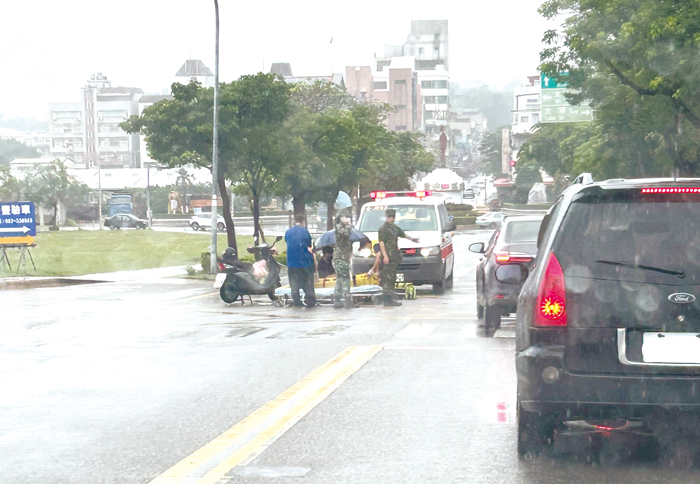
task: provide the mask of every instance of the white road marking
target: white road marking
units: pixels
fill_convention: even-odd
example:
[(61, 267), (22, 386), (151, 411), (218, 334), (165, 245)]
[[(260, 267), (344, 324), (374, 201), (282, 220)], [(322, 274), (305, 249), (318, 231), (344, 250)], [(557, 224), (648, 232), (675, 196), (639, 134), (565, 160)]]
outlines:
[(403, 329), (394, 336), (400, 338), (420, 338), (428, 336), (435, 328), (438, 325), (428, 324), (419, 324), (410, 324)]

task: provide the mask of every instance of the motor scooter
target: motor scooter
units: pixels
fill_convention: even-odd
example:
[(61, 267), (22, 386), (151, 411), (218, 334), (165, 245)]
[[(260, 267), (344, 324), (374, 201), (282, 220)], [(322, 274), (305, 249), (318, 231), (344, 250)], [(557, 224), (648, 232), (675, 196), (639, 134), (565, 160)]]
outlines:
[(230, 304), (234, 302), (243, 296), (250, 295), (262, 295), (267, 294), (271, 301), (276, 301), (275, 289), (281, 286), (280, 275), (280, 266), (274, 257), (274, 245), (283, 238), (279, 235), (271, 246), (266, 244), (248, 247), (248, 252), (254, 254), (256, 261), (265, 260), (268, 273), (262, 283), (252, 274), (252, 265), (236, 261), (236, 263), (227, 262), (223, 259), (219, 259), (220, 263), (224, 265), (227, 275), (220, 289), (220, 295), (223, 301)]

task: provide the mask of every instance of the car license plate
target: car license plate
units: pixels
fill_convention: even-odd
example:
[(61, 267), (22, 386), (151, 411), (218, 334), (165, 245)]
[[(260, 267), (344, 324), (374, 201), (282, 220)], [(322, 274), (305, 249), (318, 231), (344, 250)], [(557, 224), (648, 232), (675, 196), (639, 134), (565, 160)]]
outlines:
[(404, 282), (404, 274), (396, 274), (396, 281), (399, 282)]
[(227, 274), (225, 273), (218, 273), (216, 276), (213, 287), (215, 289), (220, 289), (224, 282), (226, 278)]
[(676, 332), (672, 333), (666, 332), (648, 332), (643, 334), (643, 342), (642, 351), (643, 361), (647, 363), (681, 363), (696, 364), (700, 363), (700, 334)]

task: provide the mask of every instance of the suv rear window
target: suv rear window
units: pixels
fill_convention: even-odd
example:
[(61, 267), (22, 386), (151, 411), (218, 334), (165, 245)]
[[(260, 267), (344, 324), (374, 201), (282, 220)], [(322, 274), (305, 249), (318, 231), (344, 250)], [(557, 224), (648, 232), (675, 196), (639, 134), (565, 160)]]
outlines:
[[(556, 239), (553, 249), (566, 275), (651, 283), (674, 283), (693, 284), (700, 280), (700, 200), (697, 195), (641, 194), (639, 189), (589, 195), (575, 201), (570, 205)], [(684, 272), (684, 278), (669, 272)]]
[(385, 223), (385, 209), (391, 208), (396, 210), (396, 224), (405, 231), (432, 231), (438, 229), (437, 214), (434, 206), (430, 205), (378, 205), (376, 206), (367, 206), (361, 218), (359, 229), (362, 232), (376, 232)]
[(505, 243), (510, 244), (524, 242), (533, 242), (537, 241), (541, 221), (512, 221), (507, 224), (505, 235)]

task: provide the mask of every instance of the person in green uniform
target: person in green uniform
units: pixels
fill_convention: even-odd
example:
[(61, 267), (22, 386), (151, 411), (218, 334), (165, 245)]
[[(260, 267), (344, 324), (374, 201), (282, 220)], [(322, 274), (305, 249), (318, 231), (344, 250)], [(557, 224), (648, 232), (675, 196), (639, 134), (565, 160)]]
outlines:
[(401, 252), (398, 248), (398, 237), (405, 238), (415, 243), (419, 243), (419, 238), (414, 238), (406, 235), (402, 229), (394, 223), (396, 214), (395, 209), (387, 209), (385, 213), (385, 222), (380, 228), (378, 232), (379, 243), (382, 256), (382, 264), (380, 270), (380, 283), (383, 290), (384, 298), (384, 306), (401, 306), (400, 302), (396, 301), (395, 291), (396, 277), (397, 270), (402, 258)]
[(349, 216), (342, 212), (338, 217), (335, 229), (335, 243), (332, 264), (336, 274), (336, 281), (334, 291), (334, 308), (351, 308), (355, 306), (350, 295), (351, 280), (350, 277), (350, 268), (352, 253), (352, 245), (350, 241), (350, 237), (352, 230), (352, 225)]

